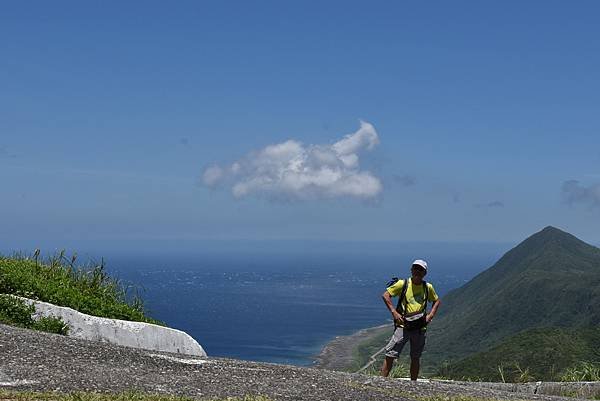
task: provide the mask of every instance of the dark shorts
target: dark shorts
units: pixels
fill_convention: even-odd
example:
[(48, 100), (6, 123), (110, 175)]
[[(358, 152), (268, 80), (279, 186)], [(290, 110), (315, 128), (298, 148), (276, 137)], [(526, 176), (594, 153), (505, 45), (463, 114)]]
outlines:
[(386, 354), (385, 352), (386, 357), (398, 358), (405, 344), (410, 341), (410, 358), (420, 358), (425, 345), (426, 335), (426, 331), (421, 329), (411, 330), (405, 330), (402, 328), (396, 328), (392, 337), (385, 348)]

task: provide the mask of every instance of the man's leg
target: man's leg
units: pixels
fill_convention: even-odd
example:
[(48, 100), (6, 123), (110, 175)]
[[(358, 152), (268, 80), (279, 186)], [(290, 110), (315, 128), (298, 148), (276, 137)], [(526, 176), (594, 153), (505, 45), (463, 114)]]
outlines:
[(417, 380), (420, 368), (420, 358), (415, 358), (411, 357), (410, 372), (411, 380), (415, 381)]
[(389, 371), (390, 372), (394, 362), (394, 358), (386, 356), (382, 366), (381, 372), (381, 376), (386, 377), (389, 375)]
[(411, 359), (410, 372), (411, 380), (416, 381), (418, 377), (420, 368), (420, 358), (424, 348), (425, 344), (426, 336), (426, 332), (419, 329), (412, 331), (409, 333), (410, 339), (410, 355)]
[(392, 368), (394, 361), (399, 355), (406, 342), (408, 341), (408, 337), (404, 335), (402, 328), (396, 328), (392, 337), (388, 343), (385, 348), (385, 359), (381, 370), (381, 374), (383, 377), (387, 377)]

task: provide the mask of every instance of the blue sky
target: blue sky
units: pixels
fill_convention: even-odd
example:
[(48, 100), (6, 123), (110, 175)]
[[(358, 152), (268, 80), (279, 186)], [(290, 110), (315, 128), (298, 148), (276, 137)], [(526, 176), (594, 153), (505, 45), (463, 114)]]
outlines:
[[(38, 2), (3, 3), (0, 14), (0, 222), (0, 242), (24, 249), (51, 243), (67, 247), (75, 241), (117, 240), (288, 239), (480, 241), (518, 241), (547, 225), (556, 225), (590, 242), (600, 243), (597, 227), (600, 217), (600, 29), (597, 23), (600, 7), (596, 1), (466, 2), (182, 2)], [(356, 154), (360, 163), (343, 174), (369, 174), (382, 188), (360, 196), (328, 190), (298, 190), (299, 197), (261, 188), (237, 198), (232, 192), (235, 183), (257, 176), (256, 169), (216, 186), (206, 186), (202, 176), (212, 165), (227, 169), (237, 161), (251, 162), (268, 147), (292, 140), (304, 149), (324, 149), (359, 130), (361, 120), (371, 124), (377, 135), (377, 144)]]

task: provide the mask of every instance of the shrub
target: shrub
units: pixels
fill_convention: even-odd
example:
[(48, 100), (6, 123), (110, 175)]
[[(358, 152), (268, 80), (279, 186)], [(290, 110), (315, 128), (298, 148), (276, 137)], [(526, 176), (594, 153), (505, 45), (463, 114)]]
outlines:
[(33, 324), (32, 314), (36, 311), (33, 305), (28, 305), (23, 301), (15, 297), (8, 295), (0, 295), (0, 323), (12, 325), (20, 327), (30, 328)]
[(50, 257), (43, 261), (39, 261), (39, 250), (30, 257), (18, 254), (10, 258), (0, 256), (0, 293), (7, 293), (71, 308), (83, 313), (101, 317), (158, 324), (162, 323), (145, 315), (143, 302), (139, 296), (128, 297), (128, 290), (119, 280), (109, 277), (105, 269), (104, 261), (83, 267), (75, 267), (76, 256), (69, 258), (65, 257), (64, 251)]
[(37, 320), (35, 320), (33, 326), (31, 327), (32, 329), (46, 332), (64, 335), (68, 335), (69, 330), (69, 326), (61, 319), (56, 317), (42, 317)]
[(36, 320), (32, 316), (35, 312), (35, 307), (18, 298), (4, 294), (0, 294), (0, 323), (47, 332), (65, 335), (68, 334), (68, 325), (62, 319), (54, 317), (43, 317)]

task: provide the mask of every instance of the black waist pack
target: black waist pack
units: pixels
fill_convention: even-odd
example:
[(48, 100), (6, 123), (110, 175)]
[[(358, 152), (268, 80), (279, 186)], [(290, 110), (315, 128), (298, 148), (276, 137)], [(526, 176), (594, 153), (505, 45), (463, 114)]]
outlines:
[(427, 325), (426, 318), (426, 314), (427, 313), (423, 312), (418, 314), (410, 316), (405, 316), (404, 319), (404, 328), (407, 330), (413, 330), (420, 329), (426, 326)]

